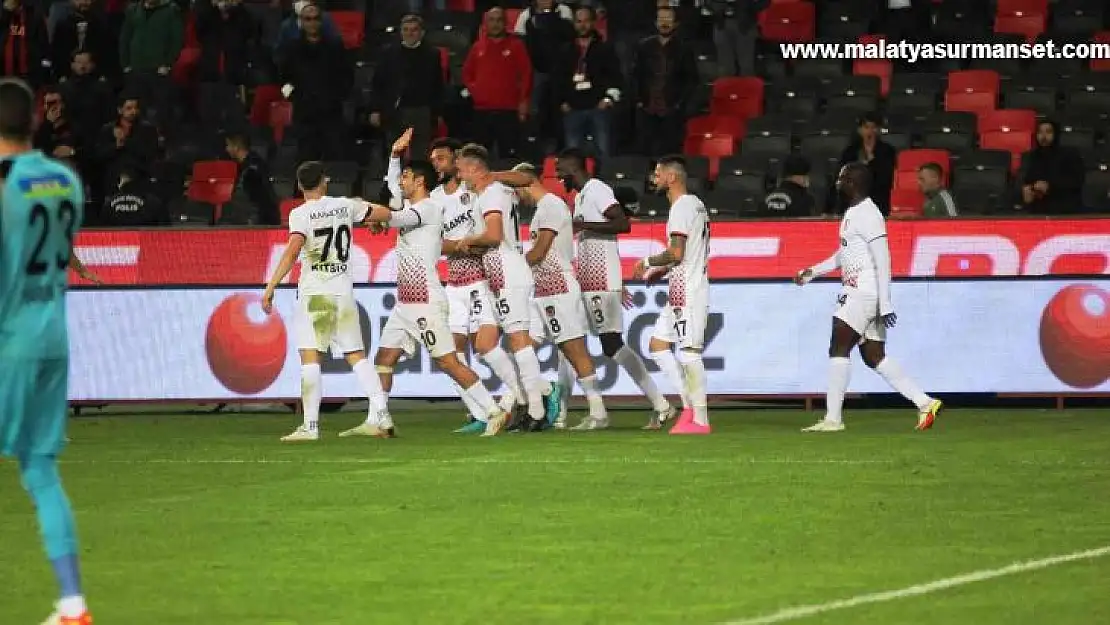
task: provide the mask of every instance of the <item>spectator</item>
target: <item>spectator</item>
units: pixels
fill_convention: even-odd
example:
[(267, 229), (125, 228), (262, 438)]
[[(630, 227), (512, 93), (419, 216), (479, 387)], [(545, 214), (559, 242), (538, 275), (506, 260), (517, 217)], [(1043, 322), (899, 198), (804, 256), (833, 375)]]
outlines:
[(758, 35), (757, 22), (758, 14), (769, 4), (769, 0), (747, 0), (740, 2), (736, 0), (704, 0), (703, 9), (710, 13), (713, 24), (713, 38), (716, 49), (719, 71), (722, 76), (756, 75), (755, 51)]
[(556, 64), (558, 52), (573, 41), (576, 33), (572, 24), (573, 11), (564, 4), (548, 0), (537, 0), (521, 13), (514, 28), (515, 34), (524, 38), (534, 71), (532, 89), (531, 113), (538, 124), (541, 135), (554, 138), (556, 127), (550, 85), (550, 76)]
[(413, 13), (420, 13), (426, 9), (430, 9), (438, 11), (447, 11), (447, 5), (446, 0), (407, 0), (408, 10)]
[(697, 66), (693, 50), (676, 34), (678, 25), (676, 12), (671, 6), (657, 9), (657, 35), (644, 39), (636, 50), (633, 80), (638, 121), (637, 128), (641, 141), (641, 152), (652, 157), (681, 152), (686, 120), (685, 107), (699, 82)]
[(896, 164), (896, 150), (891, 146), (880, 139), (882, 120), (878, 114), (868, 113), (860, 118), (857, 131), (857, 136), (844, 150), (840, 159), (840, 166), (857, 161), (867, 164), (872, 175), (871, 199), (875, 202), (885, 216), (890, 214), (890, 196)]
[(810, 162), (803, 156), (794, 154), (787, 157), (782, 166), (782, 176), (777, 186), (766, 197), (764, 201), (765, 214), (778, 218), (810, 217), (817, 214), (815, 199), (809, 190), (810, 182)]
[[(318, 5), (317, 0), (297, 0), (293, 5), (293, 14), (282, 22), (274, 46), (275, 52), (288, 42), (294, 41), (300, 38), (302, 28), (300, 18), (301, 11), (308, 5)], [(321, 10), (321, 16), (322, 34), (325, 40), (342, 41), (341, 35), (330, 14)]]
[(93, 6), (92, 0), (73, 0), (71, 13), (60, 18), (53, 30), (53, 37), (51, 57), (53, 68), (59, 78), (65, 75), (77, 51), (88, 51), (95, 59), (103, 74), (113, 77), (118, 76), (118, 39), (114, 30), (104, 13)]
[(75, 126), (70, 122), (63, 97), (57, 88), (49, 87), (43, 92), (43, 120), (36, 131), (33, 142), (35, 148), (58, 159), (75, 159), (78, 149), (79, 142)]
[(102, 127), (95, 147), (96, 159), (103, 168), (102, 173), (110, 187), (118, 182), (121, 170), (125, 163), (134, 169), (138, 177), (149, 177), (152, 164), (157, 160), (159, 149), (159, 133), (155, 126), (141, 119), (141, 106), (139, 96), (126, 94), (121, 97), (116, 120), (109, 122)]
[(31, 6), (25, 5), (22, 0), (4, 0), (0, 10), (0, 68), (5, 76), (17, 77), (27, 81), (33, 88), (44, 84), (50, 80), (50, 48), (45, 19)]
[(1079, 212), (1083, 205), (1081, 194), (1085, 179), (1085, 169), (1081, 155), (1074, 149), (1059, 145), (1059, 127), (1053, 120), (1043, 120), (1037, 125), (1034, 148), (1025, 157), (1021, 191), (1023, 208), (1032, 213), (1051, 215), (1061, 215)]
[(385, 131), (387, 147), (408, 128), (413, 128), (413, 138), (410, 144), (410, 155), (426, 155), (434, 132), (440, 119), (444, 100), (444, 75), (439, 49), (424, 43), (424, 21), (416, 15), (406, 15), (401, 22), (401, 40), (386, 47), (377, 66), (372, 85), (373, 99), (371, 103), (370, 124)]
[(141, 227), (167, 225), (170, 221), (169, 215), (164, 204), (151, 192), (148, 180), (129, 164), (125, 164), (120, 167), (114, 190), (105, 202), (102, 218), (103, 225), (110, 227)]
[(562, 112), (566, 147), (579, 148), (588, 135), (592, 135), (600, 157), (608, 157), (611, 152), (611, 109), (620, 98), (621, 71), (619, 61), (612, 47), (600, 37), (594, 28), (595, 14), (593, 8), (580, 8), (575, 13), (576, 40), (561, 52), (557, 74), (553, 79), (553, 92)]
[(269, 167), (263, 158), (251, 150), (249, 134), (243, 133), (231, 133), (226, 137), (225, 146), (227, 154), (238, 163), (238, 169), (235, 192), (243, 194), (250, 205), (252, 216), (249, 223), (261, 225), (278, 226), (281, 222), (279, 203), (276, 193), (270, 181)]
[(879, 22), (880, 28), (877, 32), (885, 33), (891, 41), (904, 40), (922, 40), (921, 33), (929, 30), (931, 20), (929, 4), (926, 0), (884, 0), (879, 3), (882, 8)]
[(111, 120), (114, 114), (114, 103), (115, 97), (107, 80), (96, 72), (96, 65), (90, 52), (79, 51), (72, 55), (69, 78), (63, 78), (59, 87), (68, 115), (80, 136), (79, 143), (86, 145), (93, 145), (100, 128)]
[(302, 27), (301, 36), (283, 46), (278, 55), (279, 74), (284, 85), (283, 92), (293, 103), (293, 127), (297, 140), (299, 161), (318, 160), (341, 160), (344, 156), (345, 133), (343, 111), (343, 102), (350, 92), (353, 81), (353, 66), (341, 42), (323, 38), (321, 18), (322, 12), (317, 5), (309, 4), (302, 9), (300, 16)]
[(119, 58), (122, 69), (128, 75), (128, 91), (134, 92), (143, 102), (151, 105), (164, 118), (172, 102), (173, 87), (169, 79), (169, 74), (183, 47), (184, 31), (184, 21), (176, 3), (165, 0), (142, 0), (131, 5), (126, 11), (119, 39)]
[(251, 48), (256, 37), (257, 29), (253, 19), (240, 0), (196, 0), (194, 7), (196, 32), (201, 51), (198, 69), (199, 82), (223, 83), (240, 87), (245, 86)]
[(492, 8), (485, 15), (486, 35), (478, 39), (471, 48), (464, 63), (462, 78), (473, 104), (473, 135), (475, 140), (492, 152), (496, 149), (500, 159), (516, 156), (522, 132), (521, 124), (527, 119), (530, 107), (533, 73), (525, 44), (514, 35), (506, 32), (504, 9)]
[(943, 169), (939, 164), (931, 162), (921, 166), (918, 171), (918, 185), (925, 198), (923, 206), (923, 215), (928, 218), (954, 217), (958, 215), (956, 204), (951, 194), (943, 185)]

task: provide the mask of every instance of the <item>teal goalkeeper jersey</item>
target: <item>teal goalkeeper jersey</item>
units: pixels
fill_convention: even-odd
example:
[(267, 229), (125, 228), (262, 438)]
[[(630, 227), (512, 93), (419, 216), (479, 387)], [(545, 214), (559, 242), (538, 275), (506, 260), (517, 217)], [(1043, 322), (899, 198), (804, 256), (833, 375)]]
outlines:
[(82, 222), (84, 199), (83, 187), (77, 175), (66, 166), (34, 150), (0, 161), (0, 175), (3, 185), (0, 195), (0, 360), (19, 358), (55, 359), (68, 357), (68, 339), (66, 313), (67, 272), (74, 239)]

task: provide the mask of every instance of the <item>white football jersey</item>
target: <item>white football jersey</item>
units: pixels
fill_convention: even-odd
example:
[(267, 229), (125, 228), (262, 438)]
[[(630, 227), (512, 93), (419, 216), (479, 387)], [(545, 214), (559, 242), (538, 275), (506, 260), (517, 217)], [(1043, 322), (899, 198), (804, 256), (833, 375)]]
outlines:
[(841, 221), (839, 233), (840, 238), (839, 257), (843, 284), (868, 293), (877, 294), (877, 279), (874, 259), (868, 245), (876, 239), (886, 236), (885, 219), (877, 206), (869, 197), (847, 209)]
[(446, 301), (446, 294), (440, 279), (437, 268), (442, 248), (443, 207), (434, 200), (424, 199), (397, 212), (414, 211), (419, 217), (419, 224), (399, 229), (395, 250), (397, 261), (397, 300), (402, 303), (429, 303)]
[(370, 208), (368, 203), (353, 198), (325, 197), (308, 201), (291, 211), (289, 218), (289, 229), (291, 233), (301, 233), (306, 239), (301, 255), (302, 268), (298, 286), (300, 294), (308, 295), (340, 295), (348, 293), (353, 289), (353, 281), (348, 264), (353, 237), (353, 229), (364, 220)]
[[(616, 235), (603, 235), (582, 231), (578, 238), (577, 261), (576, 266), (578, 280), (583, 291), (590, 292), (619, 291), (623, 286), (621, 262)], [(574, 199), (574, 220), (590, 223), (608, 222), (605, 211), (618, 202), (611, 187), (603, 181), (596, 179), (589, 179)]]
[(571, 284), (576, 280), (573, 269), (574, 254), (573, 225), (569, 207), (563, 200), (554, 194), (548, 193), (537, 203), (536, 210), (530, 225), (530, 236), (534, 242), (542, 230), (552, 231), (555, 237), (545, 258), (537, 265), (533, 266), (533, 271), (536, 297), (541, 297), (569, 293)]
[(683, 235), (686, 239), (685, 250), (682, 261), (669, 271), (669, 304), (673, 306), (686, 307), (688, 297), (702, 298), (708, 295), (709, 283), (707, 270), (710, 240), (710, 230), (707, 209), (699, 198), (691, 194), (687, 194), (678, 198), (671, 207), (667, 223), (668, 238), (673, 235)]
[(517, 198), (513, 189), (496, 182), (491, 184), (479, 194), (477, 206), (484, 224), (485, 216), (496, 212), (502, 216), (503, 234), (501, 244), (486, 251), (482, 257), (484, 272), (491, 288), (495, 294), (506, 288), (531, 288), (533, 284), (532, 272), (524, 257), (520, 240), (520, 227), (517, 209)]
[[(442, 232), (442, 239), (457, 241), (466, 237), (484, 232), (484, 221), (474, 215), (478, 196), (468, 190), (465, 183), (461, 183), (452, 194), (447, 193), (441, 184), (431, 194), (431, 198), (442, 206), (444, 211), (444, 220)], [(468, 255), (459, 255), (447, 257), (447, 283), (456, 286), (465, 286), (486, 280), (480, 257)]]

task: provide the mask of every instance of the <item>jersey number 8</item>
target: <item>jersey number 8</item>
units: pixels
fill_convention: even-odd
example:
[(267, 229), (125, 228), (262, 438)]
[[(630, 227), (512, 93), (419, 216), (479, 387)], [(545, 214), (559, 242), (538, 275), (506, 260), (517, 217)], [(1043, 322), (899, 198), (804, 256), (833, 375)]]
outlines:
[(324, 238), (324, 242), (321, 259), (321, 262), (328, 262), (331, 258), (331, 252), (334, 250), (336, 260), (343, 263), (348, 262), (352, 237), (350, 228), (344, 224), (335, 229), (329, 228), (320, 228), (313, 231), (315, 238)]
[(65, 200), (58, 204), (52, 220), (49, 209), (43, 204), (34, 204), (30, 213), (30, 224), (32, 228), (38, 228), (38, 222), (42, 223), (39, 237), (26, 266), (26, 274), (31, 275), (41, 275), (47, 273), (52, 265), (59, 271), (65, 271), (69, 263), (69, 257), (60, 255), (53, 259), (53, 263), (48, 259), (42, 259), (43, 251), (52, 233), (57, 233), (55, 227), (60, 226), (61, 233), (66, 238), (67, 244), (64, 248), (72, 250), (76, 227), (76, 209), (72, 202)]

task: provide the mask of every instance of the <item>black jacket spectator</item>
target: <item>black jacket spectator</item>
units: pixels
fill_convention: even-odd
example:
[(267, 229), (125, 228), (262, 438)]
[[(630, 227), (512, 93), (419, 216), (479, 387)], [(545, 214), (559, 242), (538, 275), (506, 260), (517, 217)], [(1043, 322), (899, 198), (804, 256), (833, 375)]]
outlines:
[(294, 115), (298, 120), (322, 116), (341, 115), (343, 101), (351, 91), (353, 80), (353, 69), (349, 58), (341, 43), (324, 38), (311, 41), (303, 33), (300, 38), (290, 42), (280, 49), (278, 55), (279, 74), (282, 82), (294, 87), (289, 99), (293, 102)]
[(612, 46), (603, 40), (595, 31), (589, 37), (581, 42), (577, 39), (571, 43), (563, 46), (557, 62), (557, 67), (552, 77), (552, 88), (555, 102), (559, 105), (566, 104), (573, 110), (595, 109), (599, 102), (607, 97), (618, 101), (623, 82), (619, 60)]
[(387, 117), (399, 109), (429, 108), (435, 117), (441, 116), (444, 100), (444, 80), (439, 49), (421, 41), (417, 46), (408, 46), (398, 41), (385, 47), (378, 62), (372, 85), (373, 100), (370, 111)]
[(139, 102), (133, 99), (125, 99), (119, 107), (119, 118), (102, 126), (94, 148), (97, 160), (111, 184), (118, 183), (121, 168), (125, 165), (136, 168), (138, 178), (148, 176), (159, 154), (160, 144), (159, 132), (155, 126), (140, 119)]
[(679, 37), (673, 36), (665, 42), (657, 35), (643, 39), (637, 47), (632, 80), (632, 88), (636, 104), (650, 109), (657, 86), (662, 100), (660, 104), (665, 108), (660, 114), (683, 110), (700, 81), (693, 49)]
[(201, 82), (225, 82), (235, 85), (245, 84), (249, 60), (249, 53), (258, 32), (255, 22), (244, 6), (237, 0), (197, 0), (194, 6), (196, 32), (201, 50), (197, 76)]
[(1035, 148), (1025, 155), (1022, 193), (1026, 210), (1035, 213), (1049, 215), (1063, 215), (1083, 212), (1082, 189), (1085, 179), (1085, 167), (1081, 156), (1076, 150), (1059, 144), (1059, 127), (1054, 121), (1046, 120), (1039, 123), (1036, 131)]
[(79, 53), (74, 55), (70, 76), (62, 81), (59, 86), (66, 108), (67, 114), (81, 136), (81, 142), (89, 146), (93, 145), (102, 126), (110, 121), (115, 114), (115, 97), (109, 82), (95, 73), (95, 68), (88, 53)]
[(12, 76), (22, 78), (33, 86), (39, 86), (49, 81), (50, 46), (45, 19), (34, 7), (25, 5), (21, 0), (11, 0), (0, 7), (0, 69), (4, 76)]
[(43, 96), (43, 118), (33, 138), (33, 146), (45, 154), (59, 158), (71, 159), (79, 151), (80, 143), (76, 126), (71, 122), (62, 96), (57, 90), (48, 90)]
[(54, 29), (51, 56), (54, 71), (58, 77), (65, 76), (74, 56), (78, 51), (88, 51), (102, 73), (107, 76), (118, 76), (118, 38), (107, 17), (88, 0), (75, 0), (74, 11), (59, 20)]
[(868, 165), (872, 176), (872, 183), (870, 197), (885, 216), (890, 214), (890, 197), (896, 165), (897, 152), (892, 146), (882, 141), (880, 134), (881, 118), (874, 114), (866, 114), (860, 120), (856, 137), (845, 149), (841, 155), (840, 167), (852, 162), (862, 162)]
[(164, 204), (141, 178), (132, 178), (134, 172), (125, 171), (121, 174), (117, 189), (107, 198), (101, 217), (102, 225), (109, 227), (140, 227), (165, 225), (170, 222), (169, 215)]
[(558, 51), (571, 42), (574, 38), (574, 29), (571, 22), (558, 9), (544, 12), (530, 12), (525, 21), (523, 32), (517, 31), (523, 37), (535, 72), (546, 74), (551, 72), (556, 63)]
[(251, 151), (249, 135), (234, 132), (226, 138), (225, 147), (227, 154), (239, 164), (235, 191), (235, 195), (242, 195), (249, 206), (249, 215), (247, 221), (251, 224), (277, 226), (281, 221), (278, 197), (270, 181), (270, 170), (265, 159)]
[(763, 214), (768, 217), (779, 218), (807, 217), (816, 215), (816, 205), (815, 200), (808, 187), (809, 180), (810, 164), (806, 158), (800, 155), (790, 155), (782, 165), (782, 177), (777, 186), (768, 194), (764, 200)]

